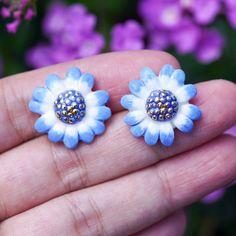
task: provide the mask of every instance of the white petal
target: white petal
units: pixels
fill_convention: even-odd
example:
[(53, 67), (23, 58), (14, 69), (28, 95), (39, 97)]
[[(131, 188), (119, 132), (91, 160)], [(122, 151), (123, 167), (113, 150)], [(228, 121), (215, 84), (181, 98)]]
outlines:
[(58, 76), (54, 74), (49, 74), (47, 78), (46, 83), (47, 88), (55, 95), (53, 96), (58, 96), (58, 94), (62, 93), (60, 92), (64, 92), (65, 88), (63, 81), (64, 80), (61, 80)]
[(183, 103), (187, 102), (191, 99), (196, 96), (197, 92), (196, 87), (194, 85), (190, 84), (182, 86), (176, 91), (175, 96), (176, 96), (179, 103)]

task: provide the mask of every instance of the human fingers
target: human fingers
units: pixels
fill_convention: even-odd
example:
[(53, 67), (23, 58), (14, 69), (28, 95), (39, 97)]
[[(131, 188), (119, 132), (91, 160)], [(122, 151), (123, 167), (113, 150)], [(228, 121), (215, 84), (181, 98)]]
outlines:
[(60, 195), (113, 179), (149, 166), (161, 160), (189, 150), (206, 142), (221, 134), (225, 130), (231, 126), (236, 122), (236, 108), (233, 103), (236, 99), (235, 85), (225, 81), (219, 80), (208, 82), (198, 84), (199, 98), (194, 102), (199, 105), (203, 114), (192, 133), (187, 135), (176, 132), (175, 144), (169, 148), (159, 145), (152, 147), (145, 144), (142, 139), (134, 138), (130, 133), (127, 126), (123, 122), (124, 113), (115, 114), (108, 125), (109, 127), (101, 139), (96, 139), (95, 142), (89, 145), (80, 145), (78, 149), (72, 151), (65, 149), (63, 145), (54, 144), (50, 144), (45, 136), (38, 138), (16, 148), (3, 154), (0, 159), (0, 195), (0, 200), (7, 210), (3, 210), (0, 203), (0, 218), (4, 219), (47, 201)]
[(140, 232), (132, 236), (183, 236), (186, 226), (186, 216), (184, 212), (185, 211), (180, 210), (169, 216), (163, 220)]
[(130, 51), (132, 52), (113, 53), (109, 53), (70, 62), (56, 65), (8, 77), (8, 78), (0, 80), (0, 105), (1, 109), (0, 118), (0, 122), (2, 124), (0, 131), (0, 153), (12, 147), (20, 144), (36, 136), (33, 126), (37, 116), (31, 113), (28, 108), (28, 104), (32, 96), (32, 91), (36, 88), (34, 87), (44, 86), (45, 78), (48, 74), (55, 73), (60, 75), (63, 77), (66, 71), (69, 67), (76, 66), (80, 67), (83, 72), (90, 72), (96, 77), (95, 89), (107, 90), (110, 95), (110, 101), (109, 105), (114, 112), (120, 111), (122, 108), (120, 104), (120, 98), (123, 94), (128, 92), (128, 88), (127, 84), (130, 79), (137, 77), (141, 68), (145, 66), (150, 66), (157, 72), (165, 63), (170, 63), (175, 67), (179, 67), (176, 59), (167, 53), (155, 51)]
[(53, 235), (107, 235), (111, 236), (116, 235), (128, 235), (136, 233), (146, 228), (163, 219), (177, 210), (182, 208), (198, 200), (207, 194), (227, 184), (236, 178), (236, 160), (235, 156), (236, 148), (236, 138), (226, 136), (222, 136), (198, 148), (182, 154), (176, 157), (123, 177), (81, 190), (67, 194), (8, 219), (1, 223), (0, 234), (5, 235), (10, 232), (16, 235), (27, 235), (27, 232), (38, 232), (43, 229), (40, 233), (44, 235), (49, 232)]

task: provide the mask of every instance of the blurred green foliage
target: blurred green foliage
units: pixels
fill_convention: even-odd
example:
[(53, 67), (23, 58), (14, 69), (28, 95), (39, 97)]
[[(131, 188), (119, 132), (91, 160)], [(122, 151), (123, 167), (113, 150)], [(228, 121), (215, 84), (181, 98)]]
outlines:
[[(236, 236), (236, 192), (235, 187), (231, 187), (220, 201), (216, 203), (208, 205), (204, 205), (200, 203), (195, 204), (188, 209), (188, 214), (189, 218), (186, 236)], [(37, 10), (37, 16), (30, 22), (23, 22), (16, 34), (10, 34), (6, 32), (3, 21), (0, 19), (0, 56), (4, 61), (4, 75), (9, 75), (30, 70), (25, 63), (24, 57), (27, 50), (38, 42), (43, 40), (47, 40), (43, 35), (41, 31), (41, 22), (50, 1), (38, 1)], [(223, 17), (217, 20), (214, 26), (220, 29), (224, 36), (226, 41), (224, 53), (221, 59), (209, 65), (203, 65), (198, 63), (192, 55), (178, 55), (172, 48), (169, 52), (177, 57), (188, 76), (188, 82), (197, 82), (220, 78), (222, 78), (236, 82), (236, 31), (232, 29)], [(87, 6), (88, 10), (95, 14), (98, 20), (97, 29), (105, 36), (107, 43), (105, 51), (109, 51), (110, 30), (115, 23), (122, 22), (128, 19), (133, 18), (141, 21), (137, 13), (137, 0), (124, 1), (118, 0), (101, 0), (97, 1), (81, 0), (79, 2)], [(66, 3), (74, 3), (79, 1), (70, 0)]]

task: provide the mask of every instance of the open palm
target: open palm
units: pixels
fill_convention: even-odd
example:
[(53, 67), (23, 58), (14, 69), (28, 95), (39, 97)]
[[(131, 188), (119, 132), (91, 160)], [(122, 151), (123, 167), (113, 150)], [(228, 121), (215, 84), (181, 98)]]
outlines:
[[(177, 131), (174, 145), (168, 148), (159, 144), (153, 147), (146, 145), (142, 139), (135, 138), (130, 134), (129, 129), (123, 122), (123, 118), (126, 113), (120, 105), (120, 98), (128, 92), (128, 81), (137, 77), (140, 69), (145, 66), (151, 67), (157, 73), (163, 65), (169, 63), (178, 68), (178, 62), (171, 56), (165, 53), (150, 51), (138, 51), (136, 52), (111, 53), (71, 62), (13, 76), (0, 81), (0, 189), (0, 236), (13, 236), (32, 235), (40, 236), (109, 235), (165, 235), (175, 236), (182, 235), (185, 227), (185, 218), (182, 209), (207, 194), (223, 186), (236, 179), (236, 138), (221, 134), (236, 123), (236, 84), (221, 80), (216, 80), (197, 84), (198, 96), (192, 101), (202, 109), (202, 117), (191, 134), (182, 134)], [(38, 115), (30, 113), (27, 106), (34, 88), (43, 85), (45, 76), (50, 73), (58, 73), (63, 75), (70, 66), (78, 66), (82, 71), (94, 74), (96, 81), (96, 89), (104, 89), (108, 91), (111, 99), (109, 105), (113, 112), (113, 116), (107, 123), (107, 130), (101, 137), (97, 137), (91, 145), (81, 144), (74, 150), (67, 150), (63, 144), (56, 144), (49, 142), (46, 135), (39, 136), (32, 127)]]

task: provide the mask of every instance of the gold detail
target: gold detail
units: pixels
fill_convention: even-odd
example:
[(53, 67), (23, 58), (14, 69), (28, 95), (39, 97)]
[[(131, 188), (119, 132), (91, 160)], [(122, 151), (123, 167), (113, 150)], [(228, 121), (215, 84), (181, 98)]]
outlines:
[(166, 119), (170, 119), (170, 114), (166, 114), (165, 117)]

